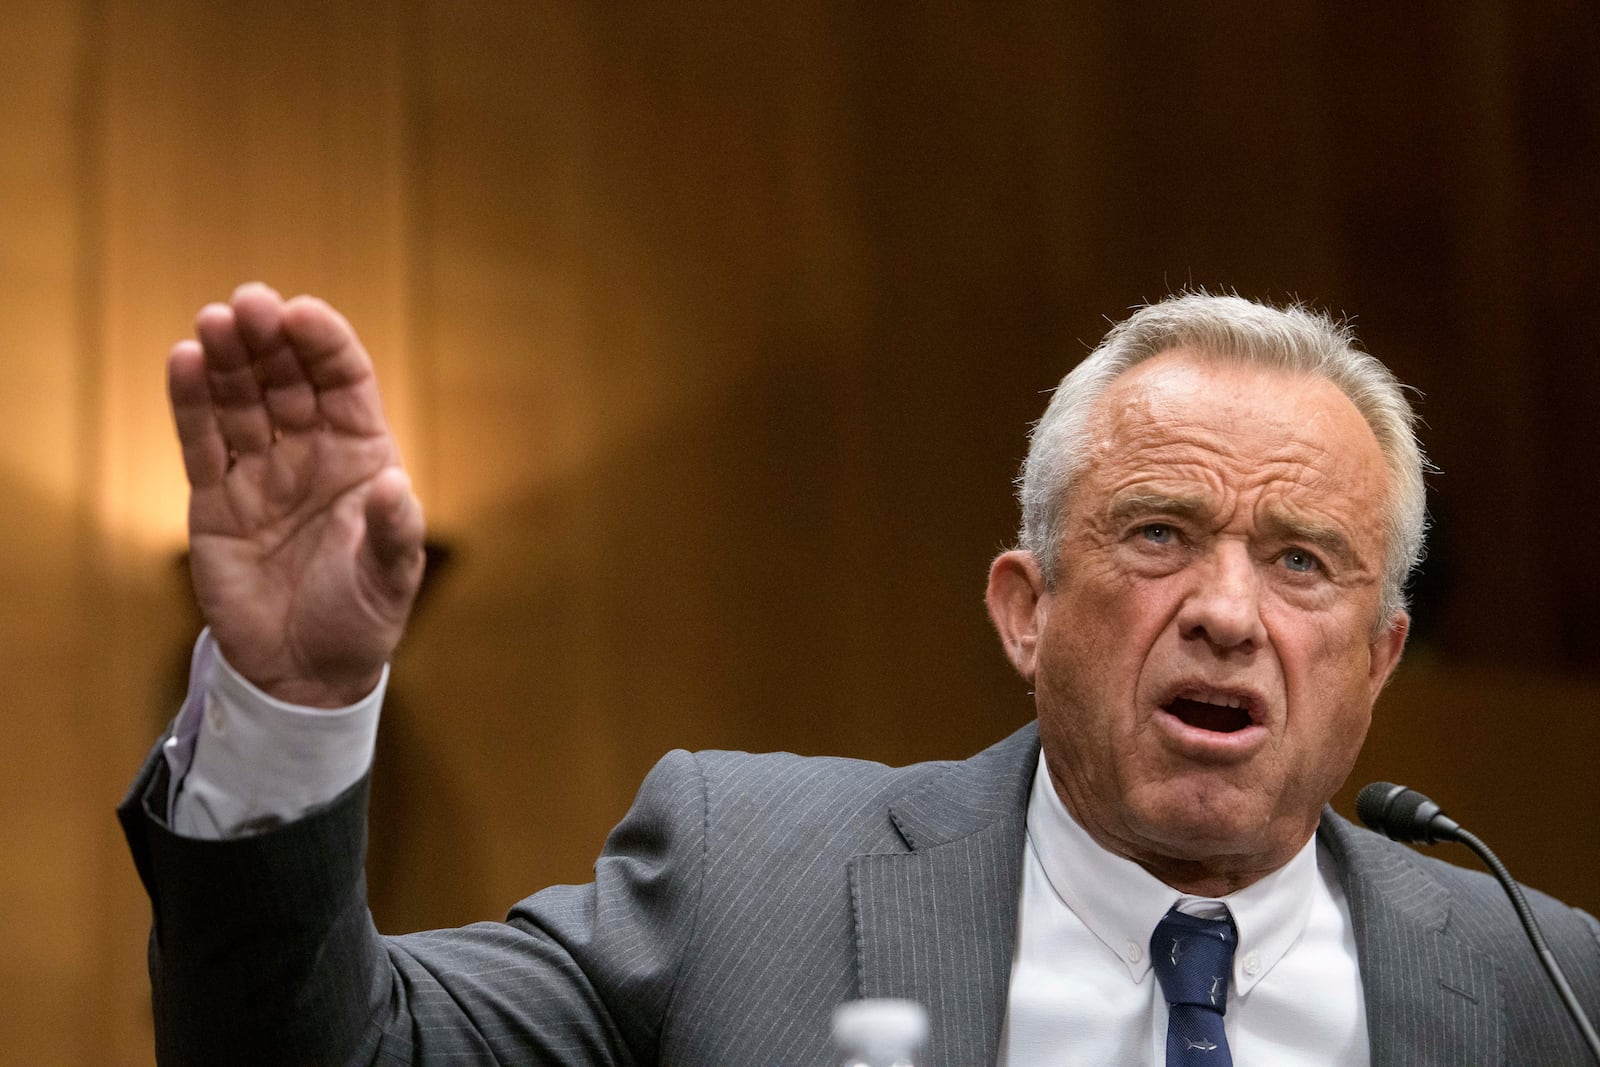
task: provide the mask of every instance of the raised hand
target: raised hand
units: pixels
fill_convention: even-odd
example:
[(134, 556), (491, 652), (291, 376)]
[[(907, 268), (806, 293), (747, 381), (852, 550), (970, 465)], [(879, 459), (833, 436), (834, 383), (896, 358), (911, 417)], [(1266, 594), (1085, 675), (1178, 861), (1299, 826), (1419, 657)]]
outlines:
[(331, 707), (350, 703), (371, 691), (402, 632), (423, 571), (423, 516), (385, 423), (371, 360), (345, 319), (321, 300), (303, 296), (286, 301), (265, 285), (252, 283), (238, 288), (229, 303), (207, 305), (196, 317), (197, 340), (180, 341), (169, 355), (169, 393), (191, 492), (189, 512), (192, 575), (200, 608), (222, 652), (242, 675), (274, 697), (295, 703)]

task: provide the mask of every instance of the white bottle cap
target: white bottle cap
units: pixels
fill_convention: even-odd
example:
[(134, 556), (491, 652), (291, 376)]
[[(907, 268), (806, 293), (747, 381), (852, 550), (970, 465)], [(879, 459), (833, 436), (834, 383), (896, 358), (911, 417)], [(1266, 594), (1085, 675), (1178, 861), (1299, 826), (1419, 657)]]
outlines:
[(873, 1058), (905, 1057), (916, 1050), (927, 1037), (929, 1026), (928, 1013), (920, 1003), (900, 999), (864, 999), (845, 1003), (835, 1009), (832, 1019), (832, 1034), (837, 1047), (856, 1051)]

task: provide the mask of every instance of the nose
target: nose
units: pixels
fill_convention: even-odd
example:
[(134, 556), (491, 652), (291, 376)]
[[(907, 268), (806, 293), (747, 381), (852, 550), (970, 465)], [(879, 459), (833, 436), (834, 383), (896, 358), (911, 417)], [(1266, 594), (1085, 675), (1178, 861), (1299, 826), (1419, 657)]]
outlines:
[(1194, 582), (1180, 608), (1177, 620), (1180, 635), (1187, 639), (1205, 641), (1219, 652), (1250, 652), (1264, 644), (1265, 633), (1260, 614), (1260, 576), (1245, 546), (1240, 543), (1221, 541), (1188, 568)]

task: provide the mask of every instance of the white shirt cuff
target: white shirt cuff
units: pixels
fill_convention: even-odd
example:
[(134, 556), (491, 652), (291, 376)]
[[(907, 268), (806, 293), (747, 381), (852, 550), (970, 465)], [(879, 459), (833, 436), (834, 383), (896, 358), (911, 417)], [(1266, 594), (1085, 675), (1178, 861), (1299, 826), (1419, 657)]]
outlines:
[(169, 826), (181, 836), (218, 840), (255, 833), (298, 818), (336, 798), (365, 774), (372, 762), (380, 710), (389, 675), (387, 664), (375, 689), (355, 704), (335, 709), (305, 707), (276, 700), (247, 681), (225, 660), (208, 631), (203, 631), (193, 651), (188, 693), (163, 750), (171, 773), (168, 806)]

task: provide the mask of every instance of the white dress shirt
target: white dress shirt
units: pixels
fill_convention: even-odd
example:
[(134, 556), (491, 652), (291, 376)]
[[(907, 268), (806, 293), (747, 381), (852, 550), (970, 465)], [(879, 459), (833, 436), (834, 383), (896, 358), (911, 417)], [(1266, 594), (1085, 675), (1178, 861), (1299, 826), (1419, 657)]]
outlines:
[[(1351, 921), (1338, 881), (1313, 839), (1281, 870), (1217, 902), (1183, 896), (1129, 861), (1103, 849), (1071, 818), (1051, 787), (1041, 754), (1028, 809), (1017, 943), (998, 1067), (1164, 1065), (1167, 1010), (1147, 957), (1154, 926), (1172, 905), (1212, 918), (1226, 905), (1240, 934), (1225, 1023), (1235, 1067), (1365, 1066), (1369, 1063), (1365, 1014)], [(246, 681), (226, 662), (207, 631), (195, 645), (188, 694), (163, 751), (171, 772), (168, 819), (180, 835), (210, 839), (240, 836), (294, 819), (330, 801), (362, 777), (371, 764), (387, 669), (372, 694), (343, 709), (305, 708), (277, 701)]]
[(207, 630), (200, 635), (193, 652), (187, 696), (162, 751), (170, 771), (168, 822), (178, 834), (210, 840), (239, 836), (290, 821), (332, 800), (361, 778), (371, 766), (381, 703), (390, 672), (386, 666), (375, 689), (358, 703), (339, 709), (306, 708), (277, 701), (247, 681), (228, 664)]
[(1017, 943), (998, 1062), (1001, 1067), (1164, 1065), (1168, 1011), (1148, 959), (1154, 927), (1171, 907), (1214, 919), (1225, 905), (1239, 933), (1224, 1024), (1235, 1067), (1297, 1067), (1316, 1064), (1364, 1067), (1369, 1061), (1367, 1028), (1352, 923), (1335, 873), (1313, 838), (1288, 864), (1245, 889), (1215, 900), (1182, 895), (1131, 861), (1105, 850), (1071, 817), (1052, 787), (1042, 753), (1029, 804)]

